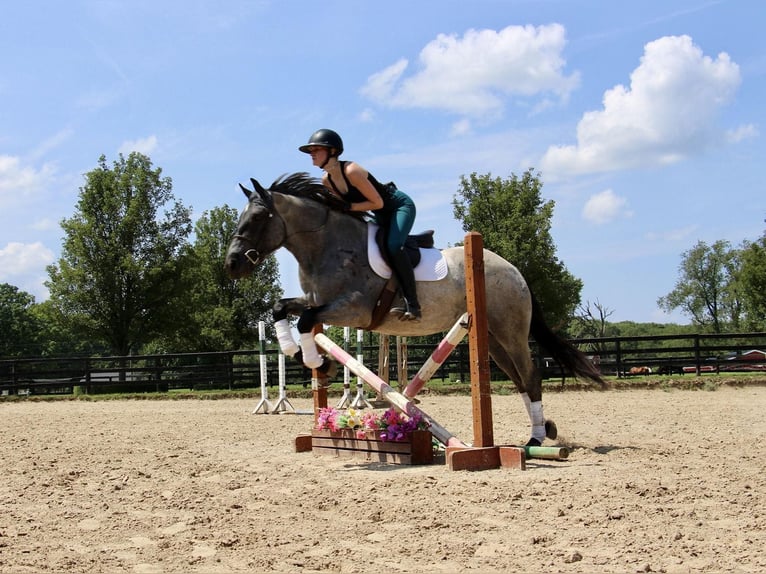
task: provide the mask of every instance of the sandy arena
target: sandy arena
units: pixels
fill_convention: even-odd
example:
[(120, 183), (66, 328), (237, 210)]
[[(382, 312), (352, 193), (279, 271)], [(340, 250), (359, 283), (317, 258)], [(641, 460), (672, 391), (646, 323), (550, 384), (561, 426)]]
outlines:
[[(545, 397), (545, 413), (559, 424), (559, 443), (573, 449), (568, 461), (529, 461), (527, 471), (452, 472), (443, 465), (404, 467), (293, 452), (293, 437), (310, 430), (311, 416), (250, 414), (258, 400), (106, 401), (13, 402), (0, 404), (0, 573), (126, 573), (331, 572), (444, 573), (545, 572), (766, 572), (766, 387), (723, 388), (714, 391), (648, 390), (549, 393)], [(420, 406), (459, 437), (472, 438), (470, 397), (425, 396)], [(527, 420), (517, 396), (494, 396), (493, 403), (496, 444), (517, 444), (527, 439)], [(310, 399), (291, 399), (297, 409), (310, 409)]]

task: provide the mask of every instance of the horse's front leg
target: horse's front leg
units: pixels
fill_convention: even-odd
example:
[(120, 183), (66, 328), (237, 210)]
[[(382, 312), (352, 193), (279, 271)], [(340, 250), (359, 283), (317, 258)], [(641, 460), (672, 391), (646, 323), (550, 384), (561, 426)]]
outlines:
[(319, 316), (325, 306), (318, 307), (310, 307), (304, 308), (298, 321), (297, 326), (300, 339), (301, 359), (304, 365), (310, 368), (318, 370), (329, 378), (334, 377), (337, 371), (337, 363), (328, 357), (320, 355), (314, 339), (313, 329), (315, 325), (323, 323)]
[(292, 357), (296, 355), (300, 350), (299, 346), (294, 340), (290, 326), (287, 320), (288, 315), (301, 315), (306, 307), (306, 301), (302, 298), (286, 298), (278, 301), (274, 306), (272, 312), (277, 339), (279, 343), (281, 351), (286, 355)]

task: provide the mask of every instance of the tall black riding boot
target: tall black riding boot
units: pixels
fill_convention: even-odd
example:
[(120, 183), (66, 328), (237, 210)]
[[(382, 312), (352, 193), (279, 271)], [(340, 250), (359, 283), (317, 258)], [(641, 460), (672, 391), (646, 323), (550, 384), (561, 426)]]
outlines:
[(421, 320), (421, 311), (417, 296), (415, 279), (412, 266), (406, 253), (402, 250), (399, 250), (395, 253), (390, 253), (389, 258), (395, 275), (403, 295), (404, 306), (392, 308), (391, 312), (401, 314), (400, 320), (415, 321)]

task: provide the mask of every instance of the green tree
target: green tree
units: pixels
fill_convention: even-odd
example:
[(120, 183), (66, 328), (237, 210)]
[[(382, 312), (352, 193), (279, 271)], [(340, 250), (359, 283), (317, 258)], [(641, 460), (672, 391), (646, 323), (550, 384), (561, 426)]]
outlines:
[(50, 299), (60, 320), (66, 321), (73, 331), (90, 340), (103, 342), (114, 355), (127, 355), (155, 337), (173, 328), (180, 319), (179, 308), (173, 304), (184, 286), (179, 280), (181, 260), (178, 256), (191, 230), (190, 211), (173, 197), (171, 178), (161, 176), (161, 168), (154, 169), (148, 157), (135, 152), (126, 158), (121, 155), (110, 169), (104, 156), (100, 157), (98, 167), (85, 175), (85, 184), (80, 190), (76, 214), (61, 223), (65, 236), (58, 265), (48, 266)]
[(35, 354), (37, 347), (37, 337), (40, 326), (33, 312), (35, 301), (34, 296), (7, 283), (1, 283), (0, 288), (0, 357), (20, 357)]
[(701, 240), (691, 249), (683, 253), (679, 271), (679, 278), (673, 290), (656, 301), (659, 307), (669, 312), (679, 308), (692, 319), (693, 323), (717, 334), (738, 325), (741, 306), (737, 288), (737, 252), (732, 250), (729, 241), (720, 240), (709, 246)]
[(543, 201), (541, 194), (542, 184), (539, 174), (534, 174), (530, 168), (520, 178), (514, 174), (505, 180), (473, 173), (467, 178), (462, 176), (458, 193), (453, 199), (453, 213), (456, 219), (462, 222), (463, 231), (475, 231), (481, 233), (485, 247), (497, 253), (512, 263), (519, 269), (541, 305), (548, 323), (560, 329), (565, 328), (579, 303), (582, 282), (570, 273), (556, 255), (556, 250), (550, 231), (554, 201)]
[(738, 276), (740, 291), (743, 303), (743, 309), (745, 317), (745, 325), (748, 329), (761, 330), (766, 329), (766, 235), (754, 242), (747, 242), (743, 245), (740, 255), (740, 271)]
[(184, 252), (185, 262), (183, 276), (186, 289), (184, 308), (188, 311), (172, 335), (164, 339), (164, 347), (184, 351), (204, 351), (235, 350), (257, 347), (259, 338), (258, 321), (262, 320), (271, 326), (271, 310), (274, 304), (282, 295), (279, 279), (278, 262), (273, 255), (263, 262), (249, 278), (233, 281), (226, 274), (224, 262), (229, 242), (236, 229), (238, 214), (235, 209), (225, 206), (205, 212), (195, 225), (195, 241)]

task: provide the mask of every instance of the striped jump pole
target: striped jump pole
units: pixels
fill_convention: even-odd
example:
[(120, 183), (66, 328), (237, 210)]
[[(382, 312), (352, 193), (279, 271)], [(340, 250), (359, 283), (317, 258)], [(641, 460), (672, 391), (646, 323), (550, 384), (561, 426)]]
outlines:
[(361, 379), (366, 382), (387, 401), (398, 410), (411, 417), (419, 416), (430, 425), (429, 429), (433, 436), (447, 447), (466, 448), (466, 444), (456, 437), (421, 410), (409, 399), (400, 393), (358, 361), (322, 333), (316, 333), (315, 338), (316, 343), (335, 358), (339, 362), (348, 368)]
[(447, 334), (410, 382), (404, 390), (403, 394), (410, 399), (414, 398), (422, 388), (430, 379), (468, 332), (469, 328), (469, 317), (468, 313), (464, 313)]

